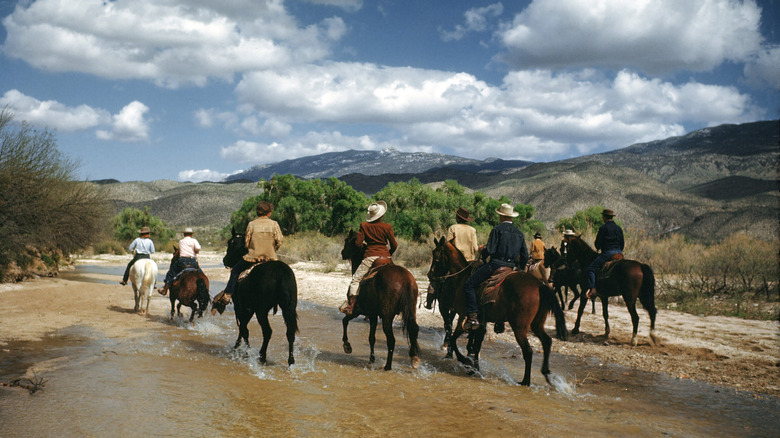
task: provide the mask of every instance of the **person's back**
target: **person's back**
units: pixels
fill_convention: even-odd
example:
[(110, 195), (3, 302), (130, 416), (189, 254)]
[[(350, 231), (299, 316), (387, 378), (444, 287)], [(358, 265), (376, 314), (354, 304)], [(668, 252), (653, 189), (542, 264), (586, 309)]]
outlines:
[(245, 240), (248, 252), (243, 259), (250, 262), (258, 262), (268, 260), (278, 260), (276, 252), (283, 243), (283, 236), (280, 228), (277, 222), (267, 216), (260, 216), (248, 224), (246, 231)]
[(540, 233), (536, 233), (533, 241), (531, 247), (531, 254), (530, 256), (533, 261), (540, 261), (544, 259), (545, 245), (543, 241)]
[(587, 298), (593, 298), (598, 295), (596, 288), (596, 272), (613, 256), (622, 252), (624, 248), (624, 237), (621, 227), (613, 221), (614, 213), (611, 209), (604, 209), (602, 212), (602, 219), (604, 223), (599, 229), (595, 240), (594, 245), (601, 252), (586, 269), (588, 281), (588, 289)]
[(456, 212), (456, 219), (457, 223), (448, 228), (446, 240), (453, 244), (464, 256), (466, 260), (470, 262), (476, 259), (478, 246), (476, 230), (467, 223), (473, 221), (468, 210), (461, 206)]

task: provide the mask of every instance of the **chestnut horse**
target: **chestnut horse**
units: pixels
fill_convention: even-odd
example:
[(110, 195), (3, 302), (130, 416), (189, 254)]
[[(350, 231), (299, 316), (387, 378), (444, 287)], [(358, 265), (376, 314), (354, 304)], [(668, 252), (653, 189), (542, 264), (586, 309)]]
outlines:
[[(191, 308), (192, 312), (189, 321), (192, 322), (197, 311), (199, 319), (210, 302), (209, 287), (209, 279), (202, 270), (193, 268), (185, 268), (178, 276), (170, 288), (169, 295), (171, 306), (171, 319), (177, 314), (182, 318), (181, 307), (184, 305)], [(174, 252), (171, 261), (171, 267), (179, 259), (180, 255), (179, 248), (174, 245)], [(178, 305), (175, 304), (178, 299)]]
[[(597, 271), (596, 287), (598, 295), (602, 302), (602, 307), (605, 326), (605, 338), (608, 338), (610, 331), (608, 320), (608, 297), (613, 296), (622, 296), (631, 317), (633, 325), (633, 332), (630, 344), (636, 347), (639, 318), (636, 308), (637, 297), (650, 316), (650, 338), (654, 344), (658, 344), (659, 340), (655, 333), (655, 321), (657, 310), (655, 304), (655, 281), (654, 274), (650, 266), (633, 260), (624, 259), (614, 262), (608, 278), (600, 278)], [(587, 267), (599, 254), (579, 237), (570, 237), (568, 248), (568, 258), (577, 260), (580, 266)], [(578, 314), (572, 334), (578, 334), (582, 315), (586, 302), (583, 298), (580, 303)]]
[[(243, 340), (249, 347), (249, 335), (248, 324), (254, 315), (262, 328), (263, 340), (259, 353), (259, 363), (266, 363), (267, 348), (273, 332), (268, 317), (269, 311), (273, 308), (274, 315), (281, 308), (286, 328), (286, 335), (288, 342), (288, 366), (295, 363), (293, 351), (295, 336), (298, 331), (297, 298), (297, 282), (293, 271), (285, 262), (273, 260), (254, 266), (249, 274), (237, 284), (232, 299), (239, 333), (234, 348), (238, 348)], [(245, 244), (245, 235), (232, 231), (232, 236), (229, 240), (226, 254), (223, 258), (223, 265), (233, 268), (248, 251)], [(215, 297), (212, 306), (212, 314), (217, 311), (221, 314), (229, 302), (223, 291)]]
[[(391, 262), (376, 268), (375, 275), (361, 283), (354, 309), (351, 315), (346, 315), (343, 319), (343, 348), (346, 354), (351, 354), (352, 348), (347, 335), (349, 321), (362, 314), (368, 318), (370, 326), (369, 333), (370, 356), (368, 362), (375, 363), (374, 349), (376, 338), (376, 330), (379, 316), (382, 320), (382, 327), (386, 337), (388, 353), (384, 370), (391, 370), (395, 341), (392, 324), (396, 315), (402, 315), (403, 330), (407, 335), (410, 347), (409, 352), (412, 367), (416, 369), (420, 362), (418, 355), (419, 350), (418, 339), (419, 327), (416, 321), (416, 305), (418, 297), (418, 287), (415, 279), (407, 269)], [(355, 245), (356, 233), (352, 230), (347, 237), (341, 254), (343, 259), (351, 261), (353, 274), (363, 259), (364, 249)]]
[(452, 244), (443, 239), (435, 240), (435, 247), (432, 254), (432, 262), (428, 275), (432, 281), (450, 276), (453, 280), (452, 284), (456, 292), (454, 304), (459, 320), (450, 341), (450, 346), (460, 362), (479, 369), (479, 354), (486, 331), (486, 323), (508, 321), (513, 331), (517, 342), (521, 348), (525, 364), (523, 380), (519, 384), (529, 387), (533, 352), (527, 336), (530, 330), (541, 340), (543, 351), (543, 362), (541, 370), (549, 384), (549, 358), (552, 341), (545, 331), (544, 326), (548, 313), (553, 312), (556, 323), (556, 334), (559, 339), (566, 340), (567, 334), (564, 313), (551, 288), (541, 282), (530, 274), (523, 272), (515, 272), (507, 276), (500, 285), (496, 302), (483, 306), (480, 313), (482, 323), (479, 329), (469, 332), (469, 338), (473, 337), (473, 359), (462, 355), (457, 346), (457, 339), (463, 332), (462, 323), (465, 317), (465, 300), (463, 285), (471, 273), (465, 258)]

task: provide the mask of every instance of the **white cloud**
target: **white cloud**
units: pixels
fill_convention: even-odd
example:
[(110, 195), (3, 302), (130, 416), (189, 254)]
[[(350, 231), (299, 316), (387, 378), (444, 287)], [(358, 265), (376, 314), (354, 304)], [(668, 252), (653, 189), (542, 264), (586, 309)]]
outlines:
[(238, 172), (226, 173), (215, 171), (208, 169), (202, 169), (200, 170), (183, 170), (178, 173), (178, 177), (179, 181), (187, 181), (194, 182), (211, 181), (216, 182), (223, 181), (227, 177)]
[(745, 64), (744, 73), (747, 79), (748, 83), (758, 88), (767, 88), (772, 89), (776, 92), (780, 91), (780, 46), (766, 46), (758, 52), (756, 58)]
[(499, 33), (507, 49), (505, 60), (519, 68), (601, 67), (638, 69), (650, 73), (669, 72), (679, 70), (704, 71), (712, 69), (725, 61), (744, 61), (757, 51), (761, 43), (760, 26), (761, 10), (753, 0), (739, 2), (728, 0), (665, 0), (643, 1), (605, 0), (535, 0)]
[(231, 81), (234, 74), (254, 69), (277, 68), (293, 63), (317, 61), (327, 55), (330, 43), (342, 36), (346, 28), (340, 18), (329, 18), (319, 26), (298, 27), (294, 18), (287, 13), (281, 0), (254, 2), (243, 0), (219, 2), (172, 0), (118, 0), (110, 2), (99, 0), (39, 0), (31, 3), (20, 3), (11, 15), (2, 20), (8, 35), (3, 48), (6, 55), (22, 59), (35, 67), (52, 71), (76, 71), (113, 79), (144, 79), (172, 88), (190, 84), (203, 86), (210, 77)]
[(488, 28), (488, 20), (493, 17), (499, 17), (503, 12), (503, 6), (500, 2), (483, 7), (468, 9), (464, 14), (465, 20), (465, 25), (456, 25), (455, 30), (449, 31), (439, 29), (440, 36), (443, 41), (453, 41), (462, 39), (467, 33), (474, 32), (485, 32)]
[(134, 142), (148, 140), (149, 123), (143, 118), (150, 108), (138, 101), (134, 101), (127, 105), (117, 114), (112, 116), (111, 131), (99, 130), (95, 133), (99, 139), (106, 140), (117, 140), (125, 142)]
[(106, 110), (93, 108), (87, 105), (80, 105), (76, 107), (70, 107), (56, 101), (50, 100), (42, 101), (26, 95), (15, 89), (6, 92), (0, 99), (0, 108), (7, 108), (14, 113), (16, 119), (34, 125), (46, 127), (60, 131), (67, 132), (83, 131), (108, 122), (110, 118), (110, 114)]
[(327, 5), (337, 7), (349, 12), (355, 12), (361, 9), (363, 4), (363, 0), (303, 0), (309, 3), (316, 4)]

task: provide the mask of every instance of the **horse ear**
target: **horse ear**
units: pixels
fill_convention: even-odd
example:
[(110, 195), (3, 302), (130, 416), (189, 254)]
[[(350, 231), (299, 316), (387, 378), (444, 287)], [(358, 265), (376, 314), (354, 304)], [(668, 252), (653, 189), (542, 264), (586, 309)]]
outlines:
[(235, 226), (231, 227), (231, 233), (234, 238), (237, 234), (236, 230), (235, 232), (235, 227), (233, 227)]

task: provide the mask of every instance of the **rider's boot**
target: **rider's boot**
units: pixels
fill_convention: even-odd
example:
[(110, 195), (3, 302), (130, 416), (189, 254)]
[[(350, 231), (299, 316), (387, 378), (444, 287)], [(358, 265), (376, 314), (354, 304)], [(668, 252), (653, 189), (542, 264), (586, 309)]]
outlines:
[(348, 316), (351, 316), (354, 310), (354, 304), (355, 306), (357, 296), (352, 296), (348, 297), (348, 299), (345, 303), (340, 306), (339, 310), (344, 313)]
[(463, 329), (466, 331), (475, 330), (479, 328), (480, 327), (480, 323), (477, 316), (477, 313), (469, 313), (466, 320), (464, 321), (463, 325)]
[(159, 288), (158, 287), (157, 292), (164, 296), (167, 295), (168, 289), (169, 291), (169, 285), (166, 283), (165, 283), (163, 288)]
[(587, 298), (592, 299), (596, 297), (597, 295), (597, 290), (594, 288), (593, 288), (589, 290), (587, 294)]

